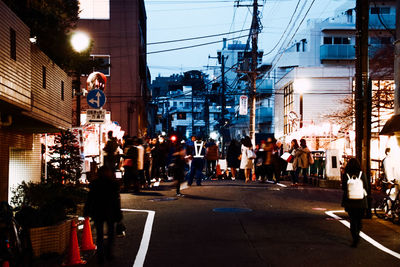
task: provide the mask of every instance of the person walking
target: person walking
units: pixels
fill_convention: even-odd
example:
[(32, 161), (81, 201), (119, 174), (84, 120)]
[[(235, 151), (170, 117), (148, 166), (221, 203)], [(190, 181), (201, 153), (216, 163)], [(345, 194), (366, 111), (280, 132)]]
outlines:
[(268, 138), (266, 143), (265, 144), (264, 148), (265, 154), (264, 165), (264, 172), (268, 181), (273, 181), (274, 168), (273, 163), (273, 155), (274, 147), (272, 138)]
[(275, 179), (275, 183), (279, 183), (281, 176), (282, 170), (286, 170), (286, 168), (287, 162), (280, 157), (283, 155), (283, 147), (281, 142), (280, 141), (276, 141), (274, 145), (274, 150), (272, 159), (274, 171)]
[(118, 148), (119, 146), (116, 137), (113, 137), (113, 131), (108, 131), (107, 136), (108, 136), (108, 140), (103, 150), (105, 152), (104, 159), (104, 164), (112, 170), (113, 170), (114, 172), (118, 162), (116, 161), (119, 159), (118, 152)]
[(231, 172), (231, 179), (234, 180), (237, 178), (237, 170), (240, 166), (240, 162), (239, 158), (241, 154), (241, 148), (239, 143), (236, 139), (232, 139), (232, 140), (229, 145), (227, 151), (227, 165)]
[(128, 192), (131, 188), (132, 184), (134, 185), (134, 190), (138, 192), (138, 188), (135, 186), (135, 182), (137, 178), (137, 162), (138, 154), (137, 150), (135, 146), (133, 146), (133, 142), (132, 138), (127, 138), (124, 145), (124, 153), (122, 156), (124, 160), (123, 161), (122, 166), (124, 170), (123, 180), (124, 186), (124, 191)]
[(253, 168), (253, 162), (252, 153), (256, 154), (252, 151), (252, 144), (251, 140), (249, 136), (246, 136), (246, 137), (242, 139), (241, 154), (240, 169), (244, 170), (245, 179), (245, 183), (248, 183), (250, 180), (250, 175), (251, 171)]
[(219, 155), (218, 146), (213, 139), (210, 139), (210, 143), (208, 145), (206, 149), (205, 156), (207, 163), (207, 167), (206, 172), (208, 177), (210, 178), (215, 175), (217, 160), (219, 159)]
[(180, 192), (181, 183), (182, 183), (185, 177), (186, 159), (186, 151), (185, 147), (179, 144), (178, 143), (176, 150), (177, 151), (173, 154), (174, 158), (174, 179), (176, 183), (176, 195), (179, 197), (183, 196)]
[(309, 149), (306, 144), (306, 140), (301, 138), (300, 143), (300, 147), (296, 150), (293, 165), (293, 167), (297, 175), (298, 178), (301, 171), (302, 172), (303, 178), (303, 182), (304, 184), (308, 184), (308, 178), (307, 174), (310, 163), (310, 159), (309, 161), (311, 151)]
[[(359, 242), (360, 238), (359, 234), (362, 228), (362, 219), (364, 215), (366, 209), (368, 205), (366, 192), (368, 192), (368, 184), (367, 179), (365, 175), (361, 170), (361, 166), (357, 159), (351, 158), (346, 165), (344, 169), (344, 173), (342, 175), (342, 187), (343, 191), (342, 204), (340, 204), (344, 207), (350, 218), (350, 230), (353, 240), (351, 246), (356, 248)], [(349, 190), (348, 183), (349, 179), (357, 179), (357, 178), (362, 180), (362, 183), (364, 191), (363, 193), (364, 197), (360, 199), (351, 199), (351, 195), (349, 195)]]
[[(93, 219), (96, 229), (97, 259), (99, 263), (104, 263), (104, 257), (108, 260), (112, 260), (114, 256), (113, 257), (112, 249), (114, 241), (115, 227), (115, 223), (122, 221), (122, 216), (120, 196), (118, 183), (115, 179), (115, 175), (112, 169), (107, 166), (101, 166), (98, 171), (98, 178), (92, 181), (89, 185), (89, 191), (86, 203), (84, 209), (84, 215)], [(104, 223), (107, 223), (107, 243), (104, 245)]]
[(194, 143), (194, 150), (193, 152), (190, 173), (188, 179), (188, 186), (192, 185), (194, 177), (196, 177), (196, 184), (201, 187), (201, 183), (203, 176), (203, 171), (205, 163), (204, 162), (205, 150), (204, 146), (204, 142), (199, 139), (197, 139)]
[(295, 168), (294, 167), (294, 161), (296, 152), (299, 147), (297, 140), (298, 139), (292, 139), (290, 147), (289, 152), (291, 155), (292, 160), (289, 160), (287, 167), (287, 171), (289, 171), (292, 179), (292, 184), (293, 186), (297, 186), (298, 184), (298, 173), (297, 173)]

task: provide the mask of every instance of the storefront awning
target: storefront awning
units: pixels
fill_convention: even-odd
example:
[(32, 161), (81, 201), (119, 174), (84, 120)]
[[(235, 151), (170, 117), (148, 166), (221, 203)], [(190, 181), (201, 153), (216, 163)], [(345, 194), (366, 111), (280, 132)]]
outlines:
[(386, 123), (379, 134), (380, 135), (390, 135), (388, 136), (394, 135), (395, 132), (400, 132), (400, 114), (396, 115), (393, 115)]

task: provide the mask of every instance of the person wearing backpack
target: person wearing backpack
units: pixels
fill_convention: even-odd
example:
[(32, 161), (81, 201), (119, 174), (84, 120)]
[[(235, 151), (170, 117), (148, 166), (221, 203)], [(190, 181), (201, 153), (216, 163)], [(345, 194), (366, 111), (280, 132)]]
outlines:
[(344, 173), (342, 175), (342, 187), (343, 191), (342, 206), (344, 207), (350, 218), (350, 230), (353, 240), (351, 247), (357, 247), (360, 238), (359, 234), (362, 228), (362, 219), (368, 204), (367, 205), (367, 200), (368, 184), (367, 179), (365, 175), (361, 170), (361, 166), (357, 159), (351, 158), (346, 165), (344, 169)]

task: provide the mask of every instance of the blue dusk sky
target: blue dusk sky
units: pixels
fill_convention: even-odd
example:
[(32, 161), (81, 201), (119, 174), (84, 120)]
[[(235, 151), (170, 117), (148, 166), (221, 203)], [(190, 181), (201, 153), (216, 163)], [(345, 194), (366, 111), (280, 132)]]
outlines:
[[(157, 75), (166, 76), (194, 69), (203, 71), (211, 74), (213, 67), (217, 66), (217, 59), (208, 57), (215, 57), (217, 50), (222, 48), (222, 41), (224, 37), (228, 39), (238, 38), (242, 43), (246, 43), (252, 17), (252, 7), (235, 7), (236, 0), (176, 0), (172, 1), (160, 0), (145, 0), (147, 16), (147, 39), (148, 63), (151, 74), (153, 80)], [(262, 26), (258, 44), (259, 48), (272, 56), (276, 54), (279, 48), (285, 47), (303, 19), (299, 32), (306, 25), (309, 18), (326, 18), (334, 15), (338, 8), (351, 5), (355, 6), (355, 0), (258, 0), (260, 14)], [(158, 44), (153, 43), (209, 36), (218, 35), (216, 36), (185, 41), (169, 42)], [(202, 45), (197, 47), (158, 53), (159, 51), (197, 45)], [(240, 5), (251, 5), (253, 1), (240, 0)], [(288, 28), (290, 20), (295, 10), (296, 11)], [(267, 61), (270, 57), (266, 56), (263, 61)], [(208, 45), (201, 44), (216, 42)], [(232, 33), (224, 35), (219, 34)]]

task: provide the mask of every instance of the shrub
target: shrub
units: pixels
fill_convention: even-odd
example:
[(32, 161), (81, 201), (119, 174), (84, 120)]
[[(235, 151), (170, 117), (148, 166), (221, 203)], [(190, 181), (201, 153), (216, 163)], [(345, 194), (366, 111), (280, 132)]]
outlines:
[(84, 188), (73, 185), (66, 185), (58, 183), (44, 183), (22, 182), (13, 192), (13, 196), (11, 200), (11, 204), (17, 211), (17, 219), (24, 227), (36, 227), (52, 225), (57, 223), (66, 219), (68, 214), (75, 214), (78, 203), (84, 203), (87, 195), (87, 191)]

